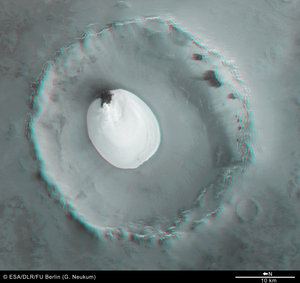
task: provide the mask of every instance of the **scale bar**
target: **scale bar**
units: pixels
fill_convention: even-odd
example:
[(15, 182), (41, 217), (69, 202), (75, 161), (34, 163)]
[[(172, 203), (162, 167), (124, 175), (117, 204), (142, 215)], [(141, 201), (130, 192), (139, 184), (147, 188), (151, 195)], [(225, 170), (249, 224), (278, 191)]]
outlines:
[(278, 279), (282, 278), (289, 279), (295, 279), (295, 276), (235, 276), (235, 278), (239, 279), (246, 278), (244, 279), (249, 278), (254, 278), (265, 279), (263, 278), (270, 279)]

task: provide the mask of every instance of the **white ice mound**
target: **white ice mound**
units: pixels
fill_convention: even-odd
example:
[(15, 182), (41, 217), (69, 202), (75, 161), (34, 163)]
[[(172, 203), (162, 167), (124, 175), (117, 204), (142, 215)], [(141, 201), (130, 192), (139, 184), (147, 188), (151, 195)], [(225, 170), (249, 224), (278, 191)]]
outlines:
[(158, 149), (160, 142), (160, 131), (158, 122), (152, 111), (144, 102), (131, 92), (121, 89), (109, 91), (112, 95), (111, 102), (107, 103), (102, 103), (100, 98), (93, 101), (90, 106), (87, 113), (87, 127), (90, 140), (100, 155), (107, 161), (116, 167), (124, 169), (133, 169), (138, 167), (152, 156)]

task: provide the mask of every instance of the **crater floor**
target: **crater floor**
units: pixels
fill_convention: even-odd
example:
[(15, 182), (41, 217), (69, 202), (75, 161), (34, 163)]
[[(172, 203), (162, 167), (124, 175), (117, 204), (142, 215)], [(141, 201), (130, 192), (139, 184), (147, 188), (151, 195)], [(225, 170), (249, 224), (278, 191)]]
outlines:
[[(0, 269), (44, 269), (90, 270), (97, 269), (211, 269), (253, 269), (268, 270), (299, 269), (300, 260), (299, 219), (300, 212), (299, 199), (299, 82), (300, 35), (298, 30), (300, 15), (299, 1), (265, 0), (242, 1), (236, 0), (213, 1), (147, 1), (135, 0), (127, 1), (95, 0), (85, 1), (12, 0), (0, 2), (0, 226)], [(128, 174), (100, 159), (87, 134), (86, 116), (89, 105), (99, 96), (99, 90), (122, 88), (134, 93), (146, 103), (158, 119), (161, 132), (161, 143), (156, 153), (140, 167), (130, 170)]]

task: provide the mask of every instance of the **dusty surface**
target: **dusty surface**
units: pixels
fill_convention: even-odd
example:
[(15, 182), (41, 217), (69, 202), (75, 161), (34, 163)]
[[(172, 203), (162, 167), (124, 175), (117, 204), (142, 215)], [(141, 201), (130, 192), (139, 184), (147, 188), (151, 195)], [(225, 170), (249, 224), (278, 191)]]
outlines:
[[(300, 4), (298, 0), (284, 1), (277, 0), (255, 1), (202, 1), (150, 1), (132, 1), (115, 5), (113, 1), (33, 1), (4, 1), (0, 2), (0, 161), (0, 269), (267, 269), (299, 269), (300, 261), (299, 219), (300, 207), (299, 168), (299, 148), (300, 34), (298, 29), (300, 16)], [(37, 80), (46, 61), (55, 56), (56, 51), (80, 37), (91, 23), (105, 24), (138, 16), (150, 16), (154, 15), (172, 17), (194, 35), (204, 37), (207, 43), (235, 62), (250, 90), (249, 103), (255, 131), (255, 142), (253, 147), (254, 159), (246, 173), (235, 178), (226, 192), (220, 212), (188, 232), (183, 226), (176, 238), (166, 241), (161, 245), (156, 242), (143, 242), (133, 239), (110, 240), (108, 236), (99, 240), (68, 214), (68, 207), (62, 208), (47, 188), (38, 172), (39, 162), (34, 159), (35, 154), (26, 137), (26, 128), (30, 113), (32, 82)], [(213, 85), (218, 85), (218, 81), (210, 76)]]

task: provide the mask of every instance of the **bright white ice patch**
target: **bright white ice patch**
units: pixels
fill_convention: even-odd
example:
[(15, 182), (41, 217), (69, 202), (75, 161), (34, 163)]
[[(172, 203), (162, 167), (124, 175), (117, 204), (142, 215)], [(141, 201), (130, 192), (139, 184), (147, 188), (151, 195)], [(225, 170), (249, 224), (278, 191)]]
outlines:
[(135, 95), (123, 89), (111, 90), (112, 100), (110, 103), (105, 103), (101, 107), (101, 98), (97, 99), (92, 102), (87, 113), (87, 127), (90, 140), (100, 155), (107, 161), (116, 167), (124, 169), (133, 169), (138, 167), (152, 156), (158, 149), (160, 142), (160, 131), (157, 119), (147, 105)]

